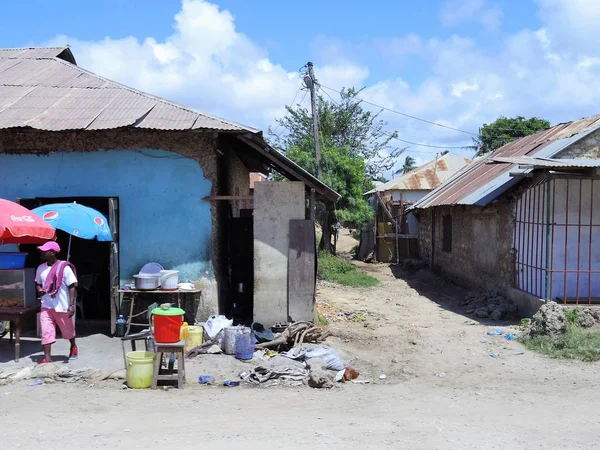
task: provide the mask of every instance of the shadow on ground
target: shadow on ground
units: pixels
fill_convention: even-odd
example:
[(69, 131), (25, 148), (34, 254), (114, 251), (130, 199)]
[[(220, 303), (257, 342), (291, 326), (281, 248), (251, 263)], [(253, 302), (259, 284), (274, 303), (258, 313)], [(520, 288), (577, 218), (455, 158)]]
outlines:
[(490, 319), (477, 318), (474, 314), (467, 314), (465, 308), (460, 304), (471, 291), (437, 275), (428, 269), (406, 269), (399, 265), (392, 264), (388, 267), (395, 278), (404, 280), (411, 288), (416, 290), (421, 295), (436, 303), (440, 307), (456, 314), (461, 315), (470, 320), (486, 326), (504, 326), (515, 325), (519, 323), (518, 319), (497, 321)]

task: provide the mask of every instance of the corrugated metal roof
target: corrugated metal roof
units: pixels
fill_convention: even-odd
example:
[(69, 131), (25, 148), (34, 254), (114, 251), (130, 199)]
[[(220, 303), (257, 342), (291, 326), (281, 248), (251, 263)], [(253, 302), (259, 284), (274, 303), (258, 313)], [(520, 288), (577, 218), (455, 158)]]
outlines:
[(457, 172), (472, 162), (470, 159), (453, 153), (448, 153), (421, 166), (388, 182), (381, 184), (364, 195), (372, 194), (376, 192), (383, 192), (397, 190), (433, 190), (452, 177)]
[(58, 56), (68, 51), (68, 56), (73, 57), (68, 48), (0, 49), (0, 128), (27, 127), (50, 131), (118, 128), (128, 126), (160, 130), (181, 130), (204, 129), (224, 131), (242, 131), (257, 133), (261, 131), (203, 113), (119, 84), (92, 73)]
[(486, 205), (518, 182), (509, 173), (525, 169), (518, 169), (518, 164), (494, 161), (494, 158), (509, 158), (525, 156), (551, 158), (570, 145), (600, 128), (600, 116), (595, 116), (559, 125), (507, 144), (497, 150), (492, 154), (477, 160), (465, 169), (417, 202), (412, 208), (425, 208), (437, 206), (461, 204), (466, 205)]
[(112, 129), (126, 127), (147, 128), (159, 130), (211, 130), (236, 132), (236, 138), (269, 156), (268, 168), (273, 168), (293, 180), (297, 180), (314, 189), (325, 199), (336, 202), (340, 199), (340, 195), (292, 161), (268, 145), (263, 138), (259, 130), (244, 126), (197, 111), (122, 85), (97, 75), (77, 66), (73, 55), (67, 46), (51, 48), (0, 49), (0, 129), (27, 127), (47, 131)]
[(516, 164), (520, 167), (523, 166), (537, 168), (595, 168), (600, 167), (600, 160), (592, 159), (556, 159), (523, 156), (519, 157), (493, 157), (492, 162)]

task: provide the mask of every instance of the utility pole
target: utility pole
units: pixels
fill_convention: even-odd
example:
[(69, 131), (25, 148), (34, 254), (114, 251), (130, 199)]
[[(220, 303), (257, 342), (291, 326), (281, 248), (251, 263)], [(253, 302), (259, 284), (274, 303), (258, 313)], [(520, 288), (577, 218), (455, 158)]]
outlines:
[(319, 180), (323, 180), (321, 162), (321, 157), (319, 143), (318, 120), (316, 89), (317, 82), (314, 75), (313, 66), (312, 61), (307, 63), (308, 72), (304, 77), (304, 82), (306, 86), (310, 91), (311, 97), (311, 102), (313, 126), (313, 133), (315, 150), (315, 154), (317, 173), (317, 177)]

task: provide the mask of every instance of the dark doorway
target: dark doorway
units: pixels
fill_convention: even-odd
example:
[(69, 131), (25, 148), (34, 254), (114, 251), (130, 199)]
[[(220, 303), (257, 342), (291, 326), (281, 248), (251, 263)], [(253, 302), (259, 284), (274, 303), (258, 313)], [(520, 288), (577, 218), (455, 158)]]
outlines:
[(253, 283), (254, 279), (253, 224), (253, 219), (251, 215), (249, 217), (244, 214), (247, 217), (232, 218), (230, 223), (229, 250), (230, 278), (230, 300), (226, 314), (233, 319), (235, 323), (245, 324), (249, 326), (253, 320), (253, 294), (254, 288)]
[[(83, 308), (77, 308), (77, 319), (107, 322), (112, 319), (111, 312), (113, 276), (111, 276), (111, 267), (114, 263), (111, 259), (114, 249), (113, 243), (82, 239), (71, 237), (70, 260), (76, 268), (79, 282), (78, 295), (78, 302)], [(52, 203), (69, 203), (76, 202), (94, 209), (116, 222), (114, 207), (115, 199), (96, 197), (66, 197), (64, 198), (48, 198), (20, 199), (19, 203), (29, 209)], [(61, 248), (60, 259), (66, 260), (71, 236), (65, 232), (57, 229), (57, 242)], [(23, 245), (20, 250), (29, 253), (26, 262), (26, 267), (37, 267), (41, 262), (35, 246)], [(116, 241), (119, 233), (113, 233)]]

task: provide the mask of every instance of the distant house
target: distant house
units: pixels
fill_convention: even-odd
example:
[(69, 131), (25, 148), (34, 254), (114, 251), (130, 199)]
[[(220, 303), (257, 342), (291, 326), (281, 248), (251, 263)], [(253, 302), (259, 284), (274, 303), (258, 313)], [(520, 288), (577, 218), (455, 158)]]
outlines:
[(458, 282), (481, 288), (493, 288), (518, 302), (524, 314), (533, 314), (544, 300), (583, 304), (597, 303), (600, 298), (600, 195), (600, 115), (559, 125), (505, 145), (492, 154), (479, 159), (411, 207), (419, 219), (419, 240), (421, 255), (431, 266), (444, 272)]
[[(181, 281), (191, 281), (204, 288), (195, 319), (201, 320), (216, 312), (230, 314), (237, 307), (240, 320), (262, 322), (266, 327), (287, 320), (293, 305), (288, 305), (288, 264), (290, 237), (297, 220), (309, 218), (306, 206), (311, 194), (328, 203), (336, 202), (341, 196), (267, 144), (261, 131), (185, 107), (109, 80), (77, 66), (73, 53), (66, 47), (52, 48), (0, 49), (0, 196), (33, 207), (47, 203), (75, 201), (98, 209), (108, 217), (115, 236), (114, 243), (74, 240), (72, 254), (80, 272), (98, 274), (98, 303), (86, 305), (86, 317), (114, 322), (119, 309), (118, 287), (130, 280), (146, 262), (158, 262), (166, 268), (179, 270)], [(274, 170), (290, 181), (279, 183), (257, 183), (252, 190), (250, 172), (267, 174)], [(312, 298), (306, 309), (292, 317), (296, 320), (311, 320)]]
[[(374, 241), (376, 260), (386, 262), (394, 261), (397, 257), (418, 257), (417, 237), (418, 233), (418, 223), (413, 214), (403, 215), (403, 211), (410, 206), (449, 179), (472, 161), (468, 158), (452, 153), (448, 153), (440, 157), (432, 160), (417, 168), (386, 183), (378, 183), (375, 188), (365, 194), (370, 196), (370, 202), (376, 213), (376, 223), (375, 227), (376, 237)], [(398, 230), (401, 234), (398, 251), (396, 254), (395, 223), (398, 219)]]

